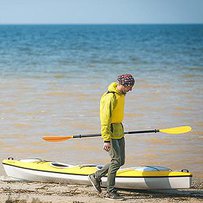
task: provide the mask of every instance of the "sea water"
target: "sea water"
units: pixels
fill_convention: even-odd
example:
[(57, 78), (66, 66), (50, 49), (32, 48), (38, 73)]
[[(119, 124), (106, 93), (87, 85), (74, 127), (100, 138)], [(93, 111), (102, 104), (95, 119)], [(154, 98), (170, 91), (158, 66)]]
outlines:
[[(203, 177), (203, 160), (202, 156), (203, 130), (203, 25), (0, 25), (0, 150), (0, 160), (10, 157), (19, 159), (32, 158), (39, 158), (73, 164), (91, 163), (104, 164), (109, 161), (108, 155), (102, 148), (103, 143), (101, 137), (76, 139), (55, 143), (45, 142), (42, 137), (48, 135), (68, 135), (96, 133), (100, 133), (99, 112), (99, 101), (102, 94), (106, 91), (108, 86), (112, 81), (116, 81), (117, 76), (124, 73), (131, 73), (136, 79), (134, 90), (126, 95), (125, 118), (123, 123), (126, 131), (158, 129), (162, 129), (185, 125), (189, 125), (194, 129), (189, 134), (173, 135), (158, 133), (146, 134), (126, 135), (126, 160), (125, 167), (130, 166), (157, 165), (164, 166), (174, 169), (188, 168), (196, 177)], [(0, 166), (0, 173), (4, 174), (2, 166)]]

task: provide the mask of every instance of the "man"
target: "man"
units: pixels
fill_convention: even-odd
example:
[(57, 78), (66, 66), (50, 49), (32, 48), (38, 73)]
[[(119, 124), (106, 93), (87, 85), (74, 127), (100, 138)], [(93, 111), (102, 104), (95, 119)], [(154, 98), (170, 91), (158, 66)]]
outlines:
[(118, 83), (114, 82), (109, 85), (108, 90), (101, 98), (100, 105), (100, 110), (101, 132), (104, 143), (102, 148), (109, 153), (111, 158), (111, 162), (107, 164), (101, 169), (97, 171), (93, 174), (89, 175), (89, 179), (92, 184), (97, 191), (101, 194), (101, 188), (100, 184), (101, 182), (101, 178), (108, 173), (107, 184), (107, 199), (115, 199), (119, 200), (123, 199), (116, 191), (114, 187), (115, 185), (115, 181), (116, 173), (120, 167), (124, 164), (125, 160), (125, 148), (124, 131), (122, 123), (124, 115), (124, 110), (125, 96), (127, 92), (131, 91), (134, 85), (135, 81), (131, 74), (125, 74), (118, 76)]

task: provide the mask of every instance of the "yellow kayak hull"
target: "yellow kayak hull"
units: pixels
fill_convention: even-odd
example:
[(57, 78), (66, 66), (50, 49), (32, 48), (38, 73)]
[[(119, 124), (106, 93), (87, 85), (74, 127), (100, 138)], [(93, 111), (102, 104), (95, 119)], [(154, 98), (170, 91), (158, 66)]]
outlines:
[[(73, 184), (82, 184), (91, 185), (88, 179), (88, 175), (93, 173), (98, 170), (103, 166), (92, 164), (76, 165), (72, 165), (56, 162), (46, 161), (39, 159), (27, 159), (21, 160), (7, 159), (2, 161), (6, 174), (12, 178), (24, 181), (54, 182), (60, 183)], [(119, 169), (116, 176), (116, 188), (135, 189), (166, 189), (189, 188), (191, 187), (192, 174), (187, 171), (173, 171), (165, 167), (155, 166), (146, 166), (142, 167), (135, 167)], [(102, 177), (102, 186), (106, 188), (107, 177)]]

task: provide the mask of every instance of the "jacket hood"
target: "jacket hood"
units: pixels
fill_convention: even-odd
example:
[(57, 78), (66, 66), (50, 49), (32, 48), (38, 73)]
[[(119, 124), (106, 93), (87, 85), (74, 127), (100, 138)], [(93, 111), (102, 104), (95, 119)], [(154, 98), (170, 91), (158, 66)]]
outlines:
[(114, 92), (118, 94), (122, 94), (117, 90), (117, 85), (119, 85), (115, 82), (111, 83), (108, 87), (108, 91), (110, 92)]

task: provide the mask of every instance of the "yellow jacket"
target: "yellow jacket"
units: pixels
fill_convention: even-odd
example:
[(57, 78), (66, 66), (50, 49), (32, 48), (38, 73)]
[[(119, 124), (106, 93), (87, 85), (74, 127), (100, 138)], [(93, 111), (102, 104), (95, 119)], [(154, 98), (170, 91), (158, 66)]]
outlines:
[(123, 137), (124, 136), (124, 132), (122, 123), (124, 116), (124, 111), (125, 95), (121, 93), (117, 90), (117, 85), (119, 85), (115, 82), (114, 82), (110, 84), (108, 88), (108, 92), (104, 93), (101, 98), (100, 103), (100, 111), (101, 131), (102, 137), (104, 141), (109, 141), (112, 139), (119, 139)]

